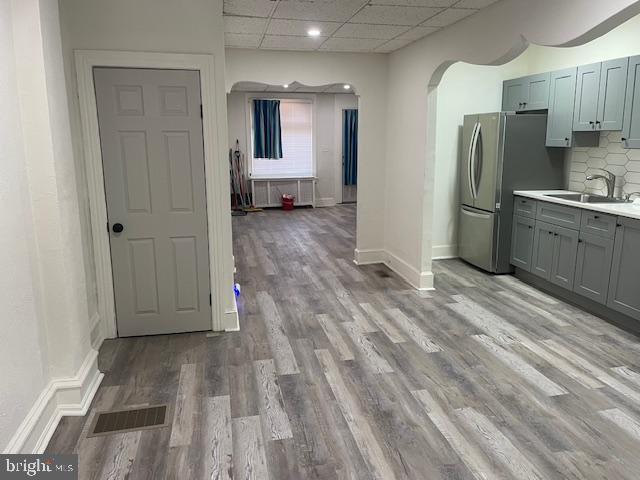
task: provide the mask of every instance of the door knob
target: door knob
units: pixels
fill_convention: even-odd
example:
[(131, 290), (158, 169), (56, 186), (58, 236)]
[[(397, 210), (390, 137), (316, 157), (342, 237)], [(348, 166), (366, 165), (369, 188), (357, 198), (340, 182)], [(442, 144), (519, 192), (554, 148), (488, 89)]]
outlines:
[(114, 225), (113, 223), (112, 231), (115, 233), (120, 233), (124, 230), (124, 226), (120, 223), (115, 223)]

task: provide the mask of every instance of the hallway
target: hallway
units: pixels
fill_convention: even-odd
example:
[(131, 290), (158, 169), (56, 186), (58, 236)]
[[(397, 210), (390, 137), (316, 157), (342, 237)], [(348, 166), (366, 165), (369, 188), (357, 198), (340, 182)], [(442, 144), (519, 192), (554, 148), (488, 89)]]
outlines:
[[(239, 302), (241, 332), (212, 335), (201, 333), (107, 340), (100, 351), (100, 368), (106, 375), (86, 417), (64, 417), (48, 447), (48, 452), (80, 454), (80, 478), (181, 479), (199, 478), (318, 479), (348, 478), (479, 479), (607, 478), (634, 479), (640, 464), (637, 453), (640, 442), (640, 342), (634, 337), (597, 318), (531, 288), (508, 276), (490, 277), (456, 260), (435, 262), (436, 291), (416, 292), (383, 265), (355, 266), (352, 261), (355, 238), (355, 206), (316, 209), (274, 210), (234, 218), (234, 252), (242, 293)], [(94, 412), (128, 406), (174, 404), (172, 427), (86, 438)]]

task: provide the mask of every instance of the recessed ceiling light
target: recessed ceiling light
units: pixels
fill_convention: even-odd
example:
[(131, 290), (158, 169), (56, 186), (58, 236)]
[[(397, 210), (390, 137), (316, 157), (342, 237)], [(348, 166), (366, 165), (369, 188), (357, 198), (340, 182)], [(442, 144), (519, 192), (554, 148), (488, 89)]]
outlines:
[(344, 84), (346, 85), (343, 85), (343, 88), (346, 90), (350, 89), (352, 87), (348, 84)]
[(288, 84), (284, 84), (283, 87), (284, 88), (286, 89), (290, 87), (289, 86)]
[(318, 28), (312, 28), (307, 31), (308, 35), (312, 37), (316, 37), (320, 36), (321, 32)]

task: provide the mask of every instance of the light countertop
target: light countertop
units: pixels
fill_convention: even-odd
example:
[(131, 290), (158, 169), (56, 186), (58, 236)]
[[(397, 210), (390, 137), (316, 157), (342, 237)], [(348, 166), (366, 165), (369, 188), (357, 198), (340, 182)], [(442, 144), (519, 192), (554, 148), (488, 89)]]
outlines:
[(581, 193), (565, 190), (528, 190), (522, 191), (518, 190), (513, 192), (515, 195), (558, 204), (581, 208), (587, 210), (605, 213), (637, 219), (640, 219), (640, 200), (636, 199), (634, 203), (602, 204), (584, 203), (546, 196), (544, 196), (550, 194), (573, 193)]

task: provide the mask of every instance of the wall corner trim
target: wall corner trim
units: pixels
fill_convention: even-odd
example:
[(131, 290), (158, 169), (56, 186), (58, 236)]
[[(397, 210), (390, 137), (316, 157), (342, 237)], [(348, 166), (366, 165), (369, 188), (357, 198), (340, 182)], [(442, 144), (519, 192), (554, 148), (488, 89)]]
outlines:
[(96, 392), (104, 376), (98, 369), (98, 351), (91, 349), (87, 355), (76, 376), (51, 380), (44, 389), (6, 447), (4, 453), (43, 453), (59, 422), (63, 416), (81, 416), (86, 414)]
[(354, 251), (354, 263), (357, 265), (364, 265), (380, 263), (385, 263), (386, 258), (386, 254), (385, 250), (381, 249), (357, 249), (357, 247)]
[(457, 244), (452, 244), (450, 245), (436, 245), (432, 247), (432, 260), (440, 260), (445, 259), (458, 258), (457, 249)]

